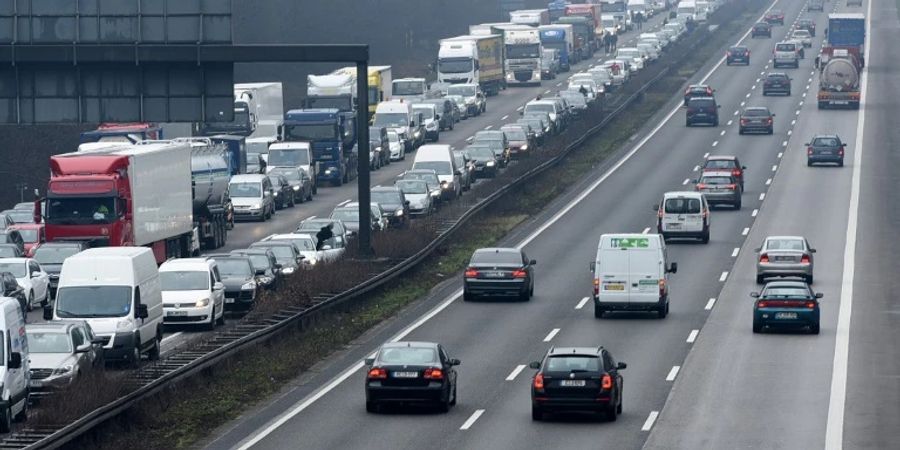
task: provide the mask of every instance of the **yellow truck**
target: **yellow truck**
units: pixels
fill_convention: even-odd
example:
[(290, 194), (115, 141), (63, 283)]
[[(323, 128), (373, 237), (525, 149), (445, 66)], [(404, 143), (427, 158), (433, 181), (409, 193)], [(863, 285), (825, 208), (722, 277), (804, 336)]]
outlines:
[(392, 70), (391, 66), (371, 66), (368, 70), (368, 113), (369, 123), (371, 124), (378, 102), (387, 101), (392, 98)]

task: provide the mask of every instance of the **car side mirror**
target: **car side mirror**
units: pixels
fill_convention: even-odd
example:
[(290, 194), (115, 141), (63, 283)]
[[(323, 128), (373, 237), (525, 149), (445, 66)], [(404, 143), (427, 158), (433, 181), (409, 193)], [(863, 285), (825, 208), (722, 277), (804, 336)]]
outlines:
[(627, 368), (627, 364), (623, 362), (618, 362), (616, 368), (618, 370), (623, 370)]
[(439, 120), (441, 119), (441, 115), (437, 114), (439, 115), (435, 115), (435, 120)]
[(754, 298), (759, 298), (760, 294), (757, 292), (752, 292), (751, 291), (750, 296)]
[(754, 252), (759, 253), (761, 250), (761, 248), (756, 248), (755, 247)]
[(669, 267), (667, 271), (667, 272), (672, 273), (677, 273), (678, 266), (677, 262), (672, 262)]
[(42, 275), (43, 274), (39, 271), (35, 271), (31, 273), (31, 278), (36, 278)]
[(42, 314), (43, 319), (49, 321), (53, 319), (53, 309), (52, 305), (47, 304), (49, 305), (44, 306), (42, 311), (43, 315)]
[(461, 362), (459, 359), (453, 358), (448, 361), (451, 366), (457, 366), (461, 364)]
[(596, 268), (596, 262), (592, 262), (589, 264), (589, 268), (591, 272), (595, 272)]
[(91, 348), (91, 343), (85, 343), (81, 345), (80, 345), (75, 349), (75, 353), (83, 353), (88, 352)]
[(139, 319), (146, 319), (149, 317), (149, 313), (148, 308), (146, 304), (139, 304), (135, 313), (135, 317)]
[(374, 364), (375, 358), (365, 358), (364, 363), (366, 365), (370, 366)]
[(660, 205), (658, 204), (656, 204), (652, 206), (652, 210), (654, 211), (658, 211), (660, 207)]
[(17, 369), (21, 368), (22, 364), (22, 357), (21, 353), (17, 352), (11, 352), (10, 357), (8, 363), (8, 369)]
[(529, 365), (529, 368), (533, 369), (537, 369), (536, 370), (541, 368), (541, 363), (537, 361), (533, 362), (532, 361)]
[(815, 294), (815, 298), (819, 299), (824, 297), (823, 293), (820, 292)]
[(213, 290), (217, 291), (226, 289), (225, 288), (225, 285), (221, 282), (215, 282), (213, 285)]
[(777, 115), (773, 113), (772, 112), (771, 117), (775, 117)]
[(536, 259), (532, 259), (529, 261), (529, 265), (536, 265), (537, 263)]

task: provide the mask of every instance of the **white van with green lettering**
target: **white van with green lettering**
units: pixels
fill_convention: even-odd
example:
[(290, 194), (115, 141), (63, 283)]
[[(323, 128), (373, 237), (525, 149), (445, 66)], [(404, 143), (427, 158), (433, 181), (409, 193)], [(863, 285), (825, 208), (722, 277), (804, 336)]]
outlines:
[(660, 234), (603, 234), (600, 239), (595, 260), (591, 265), (593, 280), (594, 313), (596, 318), (601, 318), (606, 312), (621, 311), (655, 311), (661, 319), (667, 316), (669, 308), (668, 295), (668, 274), (677, 272), (677, 263), (668, 264), (665, 242)]

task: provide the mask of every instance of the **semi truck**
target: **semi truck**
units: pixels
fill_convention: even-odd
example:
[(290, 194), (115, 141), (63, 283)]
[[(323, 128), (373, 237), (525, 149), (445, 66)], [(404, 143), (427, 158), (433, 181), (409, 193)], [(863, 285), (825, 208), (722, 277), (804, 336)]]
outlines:
[(392, 66), (371, 66), (368, 70), (368, 79), (367, 83), (368, 89), (368, 118), (370, 125), (373, 119), (378, 102), (387, 101), (392, 100)]
[[(143, 145), (124, 144), (120, 147), (55, 155), (50, 158), (50, 178), (46, 194), (45, 231), (47, 241), (87, 241), (91, 247), (145, 246), (152, 248), (157, 264), (173, 257), (188, 257), (194, 252), (196, 240), (192, 218), (193, 213), (191, 159), (191, 149), (187, 143), (160, 142)], [(34, 215), (39, 219), (42, 211), (36, 206)]]
[(404, 78), (392, 80), (392, 95), (393, 99), (402, 99), (414, 102), (419, 100), (430, 99), (437, 99), (442, 97), (442, 93), (438, 90), (432, 89), (425, 78)]
[(467, 35), (440, 40), (437, 68), (437, 79), (439, 83), (458, 84), (479, 84), (484, 92), (488, 95), (497, 95), (502, 88), (505, 79), (504, 64), (504, 52), (503, 37), (499, 35), (488, 35), (474, 36)]
[(163, 139), (163, 134), (162, 130), (157, 124), (147, 123), (102, 123), (94, 130), (82, 132), (80, 135), (80, 143), (87, 143), (104, 142), (134, 144), (143, 140), (152, 139)]
[(528, 25), (536, 27), (550, 24), (550, 17), (548, 9), (533, 9), (529, 10), (519, 10), (510, 12), (510, 23)]
[(593, 26), (594, 39), (598, 41), (602, 39), (604, 33), (604, 29), (601, 23), (601, 15), (608, 12), (604, 10), (601, 13), (601, 5), (584, 3), (585, 4), (571, 4), (566, 6), (566, 16), (570, 16), (583, 17), (588, 19), (592, 22)]
[(573, 25), (557, 24), (555, 25), (543, 25), (538, 28), (540, 34), (541, 44), (544, 49), (553, 49), (557, 50), (559, 56), (560, 68), (564, 71), (569, 71), (571, 66), (579, 61), (576, 51), (574, 36)]
[(601, 0), (601, 5), (597, 6), (602, 9), (602, 14), (610, 14), (614, 16), (624, 28), (625, 30), (629, 30), (632, 28), (631, 19), (627, 9), (627, 2), (624, 0)]
[(307, 96), (304, 101), (304, 109), (323, 109), (334, 108), (344, 112), (351, 112), (356, 110), (357, 90), (357, 79), (355, 66), (336, 70), (326, 75), (307, 75)]
[(820, 69), (819, 82), (819, 91), (817, 97), (819, 109), (841, 106), (858, 109), (860, 101), (860, 77), (861, 71), (865, 64), (865, 16), (861, 13), (833, 13), (828, 16), (828, 33), (827, 40), (818, 59), (818, 64)]
[(555, 23), (559, 18), (565, 16), (565, 12), (568, 2), (564, 0), (556, 0), (548, 3), (548, 12), (549, 18), (551, 23)]
[[(243, 83), (234, 85), (234, 96), (233, 117), (231, 121), (224, 120), (198, 123), (196, 127), (196, 135), (207, 136), (222, 134), (230, 134), (251, 137), (274, 135), (277, 125), (283, 116), (283, 95), (282, 82), (262, 82), (260, 83)], [(220, 110), (219, 114), (224, 118), (225, 114)]]
[(505, 70), (506, 74), (506, 85), (541, 85), (541, 65), (542, 49), (539, 31), (533, 27), (521, 25), (503, 27), (505, 48), (506, 60)]
[(224, 144), (207, 143), (200, 141), (193, 141), (191, 145), (191, 168), (193, 225), (201, 248), (209, 250), (220, 248), (225, 245), (227, 238), (227, 230), (233, 228), (234, 224), (233, 206), (228, 195), (228, 187), (232, 173), (229, 162), (228, 149)]
[(574, 38), (575, 51), (580, 60), (586, 59), (594, 54), (594, 52), (600, 49), (600, 42), (596, 34), (594, 22), (592, 18), (579, 16), (564, 16), (553, 22), (554, 25), (571, 25), (573, 30)]
[(288, 111), (278, 133), (278, 140), (284, 142), (294, 142), (298, 141), (309, 142), (312, 147), (318, 170), (315, 175), (317, 183), (326, 182), (339, 186), (356, 177), (357, 171), (357, 154), (352, 150), (356, 139), (355, 121), (351, 119), (337, 109), (301, 109)]

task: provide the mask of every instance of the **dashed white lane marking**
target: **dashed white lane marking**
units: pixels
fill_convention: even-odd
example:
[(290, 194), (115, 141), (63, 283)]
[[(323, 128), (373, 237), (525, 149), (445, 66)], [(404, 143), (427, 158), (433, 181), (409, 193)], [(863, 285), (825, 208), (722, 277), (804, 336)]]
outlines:
[(645, 228), (642, 232), (642, 234), (648, 234), (650, 230), (650, 227)]
[(783, 152), (780, 152), (777, 154), (777, 158), (780, 159), (783, 157)]
[(314, 219), (318, 216), (313, 215), (313, 216), (308, 217), (308, 219)]
[(686, 178), (683, 182), (683, 183), (681, 184), (686, 185), (690, 183), (690, 178)]
[(161, 342), (164, 343), (168, 340), (174, 338), (183, 334), (183, 332), (177, 332), (163, 338)]
[(788, 136), (792, 135), (792, 130), (788, 130), (787, 133)]
[(724, 136), (726, 134), (726, 130), (721, 130), (720, 135), (720, 136)]
[(720, 283), (726, 281), (729, 272), (727, 271), (723, 271), (719, 278)]
[(524, 106), (521, 106), (517, 108), (517, 111), (522, 111), (524, 108)]
[(501, 120), (504, 121), (508, 119), (509, 115), (506, 115), (502, 117)]
[(754, 209), (751, 213), (751, 217), (756, 217), (758, 214), (758, 209)]
[(666, 381), (674, 381), (680, 369), (680, 366), (673, 366), (671, 370), (669, 372), (666, 377)]
[(559, 87), (562, 85), (562, 82), (558, 83), (557, 82), (556, 86)]
[(755, 90), (757, 86), (757, 85), (754, 84), (751, 88), (751, 90)]
[[(718, 145), (719, 141), (717, 140), (712, 143), (713, 148), (714, 147), (716, 147)], [(730, 126), (730, 122), (729, 120), (729, 124)]]
[(764, 193), (760, 193), (759, 200), (762, 201), (765, 199), (766, 194)]
[(802, 93), (802, 97), (806, 98), (805, 97), (807, 96), (807, 92), (803, 92), (805, 93)]
[(773, 165), (771, 170), (774, 172), (777, 171), (778, 165)]
[(576, 310), (579, 310), (583, 308), (588, 301), (589, 301), (590, 297), (585, 297), (581, 299), (575, 307)]
[(706, 310), (712, 310), (715, 304), (716, 300), (716, 298), (710, 298), (704, 308)]
[(756, 83), (760, 82), (760, 78), (757, 78), (756, 81)]
[(517, 365), (512, 371), (506, 378), (506, 381), (512, 381), (525, 369), (526, 365), (522, 364), (521, 365)]
[(471, 428), (474, 424), (481, 416), (485, 411), (484, 409), (478, 409), (466, 420), (460, 428), (460, 430), (467, 430)]
[(799, 115), (800, 111), (799, 109), (795, 111), (795, 115)]
[(740, 251), (740, 249), (741, 248), (737, 247), (735, 248), (734, 248), (732, 253), (731, 256), (732, 257), (737, 257)]
[(761, 71), (760, 74), (760, 75), (764, 75), (765, 73), (765, 71)]
[(750, 98), (751, 94), (752, 93), (747, 93), (746, 96), (746, 98)]
[(709, 157), (710, 153), (708, 152), (706, 152), (703, 157), (705, 159)]
[(560, 332), (560, 328), (554, 328), (543, 340), (543, 342), (549, 342)]
[(745, 227), (742, 231), (742, 236), (747, 236), (749, 232), (749, 227)]
[(740, 106), (743, 106), (741, 107), (745, 106), (745, 102), (743, 100), (740, 104)]
[(772, 179), (770, 178), (766, 180), (765, 185), (767, 186), (771, 185)]
[(729, 120), (727, 123), (728, 127), (729, 126), (733, 124), (733, 120)]
[(698, 329), (693, 329), (689, 334), (688, 338), (686, 340), (687, 343), (693, 343), (695, 342), (700, 330)]
[(543, 93), (548, 94), (552, 91), (548, 89), (549, 90), (547, 90)]
[(810, 84), (806, 85), (806, 89), (809, 89), (810, 85), (808, 85)]
[(739, 113), (739, 111), (736, 111), (732, 114), (735, 116), (737, 116)]
[(657, 411), (651, 411), (648, 416), (648, 417), (645, 421), (641, 429), (643, 431), (649, 431), (651, 430), (653, 425), (659, 414), (659, 412)]
[(485, 130), (489, 130), (494, 127), (493, 126), (493, 125), (489, 125), (484, 128)]
[(694, 166), (693, 171), (695, 171), (695, 172), (700, 170), (700, 166), (699, 165), (695, 165), (695, 168)]
[(801, 100), (798, 105), (798, 106), (802, 106), (804, 103), (805, 102)]

